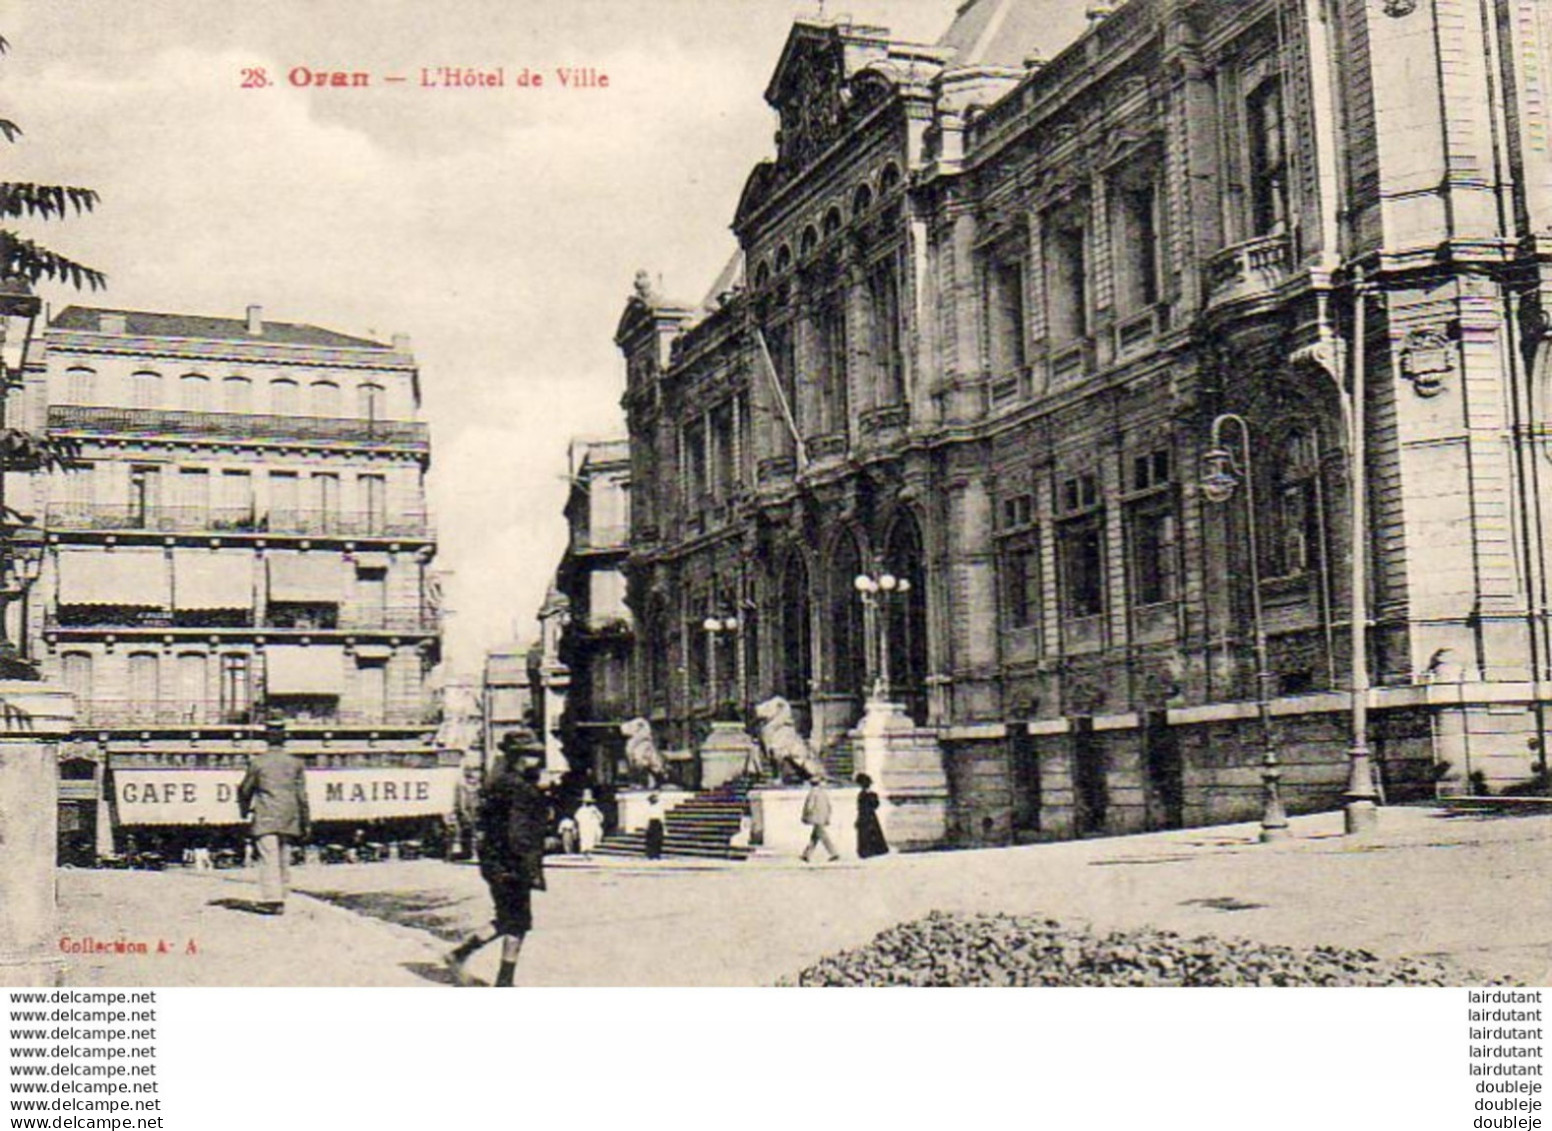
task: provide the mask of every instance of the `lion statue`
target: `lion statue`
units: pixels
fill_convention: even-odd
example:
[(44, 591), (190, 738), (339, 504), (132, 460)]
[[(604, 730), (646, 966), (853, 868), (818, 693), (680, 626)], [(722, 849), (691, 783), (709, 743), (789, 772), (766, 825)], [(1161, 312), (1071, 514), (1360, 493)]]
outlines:
[(760, 703), (756, 708), (756, 715), (761, 721), (760, 739), (769, 759), (779, 773), (789, 765), (800, 778), (808, 779), (824, 775), (824, 766), (815, 756), (808, 743), (797, 731), (791, 706), (784, 698), (777, 696)]
[(620, 733), (626, 737), (625, 754), (631, 777), (643, 781), (648, 789), (657, 789), (667, 775), (667, 764), (655, 745), (650, 724), (646, 718), (635, 717), (620, 725)]

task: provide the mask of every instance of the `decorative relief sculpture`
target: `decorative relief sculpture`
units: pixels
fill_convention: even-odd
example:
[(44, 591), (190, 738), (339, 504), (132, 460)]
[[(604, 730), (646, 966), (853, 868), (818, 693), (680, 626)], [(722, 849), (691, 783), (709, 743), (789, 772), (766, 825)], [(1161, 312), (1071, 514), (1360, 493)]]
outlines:
[(1402, 374), (1413, 386), (1415, 392), (1422, 397), (1433, 397), (1443, 391), (1445, 378), (1455, 367), (1453, 346), (1448, 336), (1441, 330), (1434, 328), (1423, 328), (1409, 332), (1403, 342), (1400, 357)]

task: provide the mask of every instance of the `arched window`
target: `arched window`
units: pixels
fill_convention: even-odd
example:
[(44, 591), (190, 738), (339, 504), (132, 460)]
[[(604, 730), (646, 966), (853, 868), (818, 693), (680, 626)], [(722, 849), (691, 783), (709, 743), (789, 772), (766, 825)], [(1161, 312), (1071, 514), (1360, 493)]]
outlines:
[(852, 213), (854, 217), (862, 216), (872, 205), (872, 190), (864, 183), (856, 189), (852, 201)]
[(298, 414), (298, 406), (299, 393), (297, 382), (283, 378), (270, 381), (270, 410), (273, 415), (293, 416)]
[(95, 371), (89, 367), (75, 366), (67, 370), (66, 379), (66, 403), (80, 405), (88, 405), (93, 403), (95, 398)]
[(919, 725), (925, 722), (928, 663), (926, 624), (926, 594), (925, 561), (920, 530), (914, 516), (908, 512), (897, 518), (889, 532), (884, 560), (885, 570), (910, 586), (902, 593), (898, 586), (894, 595), (887, 599), (885, 644), (888, 650), (892, 696), (905, 703), (908, 711)]
[(784, 272), (790, 268), (792, 263), (792, 253), (790, 249), (787, 245), (783, 244), (777, 250), (775, 261), (775, 268), (778, 273)]
[(88, 652), (67, 652), (61, 657), (63, 681), (66, 689), (72, 694), (83, 711), (92, 702), (93, 680), (93, 655)]
[(806, 255), (813, 251), (818, 242), (818, 234), (815, 228), (811, 225), (803, 230), (800, 240), (800, 254)]
[(1268, 501), (1271, 522), (1264, 552), (1267, 558), (1268, 576), (1289, 577), (1303, 574), (1317, 565), (1321, 525), (1318, 445), (1312, 432), (1300, 428), (1288, 434), (1283, 441), (1273, 472), (1271, 497)]
[(901, 174), (897, 165), (891, 163), (885, 167), (880, 178), (880, 194), (886, 194), (896, 187), (901, 182)]
[(207, 376), (192, 373), (183, 375), (179, 381), (179, 405), (182, 410), (193, 412), (205, 412), (210, 410), (210, 382)]
[(771, 270), (769, 264), (763, 262), (757, 266), (754, 276), (754, 283), (756, 287), (762, 287), (768, 284), (771, 276)]
[(780, 580), (778, 613), (781, 625), (780, 640), (781, 654), (778, 670), (777, 692), (791, 702), (806, 703), (812, 693), (813, 657), (811, 641), (811, 613), (808, 570), (800, 554), (793, 552), (787, 561)]
[(156, 409), (161, 407), (161, 378), (158, 373), (150, 371), (137, 371), (131, 375), (130, 388), (131, 407), (138, 409)]
[(330, 381), (315, 381), (310, 388), (310, 415), (316, 417), (333, 418), (340, 416), (340, 391), (338, 385)]
[(823, 233), (828, 238), (839, 230), (843, 222), (840, 209), (832, 206), (826, 213), (823, 220)]
[(128, 656), (128, 683), (129, 701), (127, 705), (135, 721), (153, 722), (157, 719), (160, 699), (159, 658), (156, 653), (138, 652)]
[(826, 667), (827, 685), (832, 692), (862, 696), (869, 676), (864, 631), (863, 606), (854, 584), (863, 567), (857, 540), (849, 533), (843, 533), (836, 540), (830, 552), (826, 591), (827, 605), (826, 616), (829, 632), (829, 662)]
[(356, 389), (356, 414), (358, 418), (366, 420), (376, 420), (383, 419), (385, 415), (385, 389), (380, 385), (368, 382), (359, 384)]
[(230, 413), (248, 413), (252, 411), (252, 383), (248, 378), (241, 376), (229, 376), (223, 380), (223, 410)]

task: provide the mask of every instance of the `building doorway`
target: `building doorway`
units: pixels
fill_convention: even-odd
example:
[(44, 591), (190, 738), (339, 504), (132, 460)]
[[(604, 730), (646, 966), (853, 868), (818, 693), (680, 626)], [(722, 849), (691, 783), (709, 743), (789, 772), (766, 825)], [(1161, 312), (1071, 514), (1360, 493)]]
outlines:
[(1013, 794), (1012, 822), (1015, 841), (1032, 839), (1042, 831), (1042, 791), (1039, 750), (1026, 724), (1010, 724), (1009, 733)]
[(928, 665), (925, 561), (919, 527), (913, 515), (905, 513), (892, 525), (886, 544), (885, 568), (899, 578), (909, 582), (909, 590), (887, 602), (887, 640), (890, 652), (891, 699), (903, 704), (911, 718), (919, 725), (925, 725), (928, 699), (926, 689)]
[(1168, 724), (1165, 710), (1147, 712), (1143, 731), (1144, 757), (1148, 783), (1148, 800), (1151, 822), (1157, 828), (1178, 829), (1184, 825), (1184, 787), (1183, 764), (1176, 732)]
[(1080, 836), (1105, 833), (1108, 805), (1108, 756), (1103, 744), (1094, 735), (1092, 717), (1081, 717), (1073, 720), (1072, 742), (1075, 813), (1075, 832)]

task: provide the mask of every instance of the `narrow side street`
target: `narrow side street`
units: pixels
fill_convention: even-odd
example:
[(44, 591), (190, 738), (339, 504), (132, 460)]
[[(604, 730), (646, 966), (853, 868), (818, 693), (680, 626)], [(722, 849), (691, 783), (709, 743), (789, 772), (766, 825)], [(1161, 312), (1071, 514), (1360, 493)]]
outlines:
[[(1242, 825), (1007, 849), (911, 855), (824, 865), (758, 859), (739, 864), (551, 859), (548, 891), (535, 896), (536, 924), (517, 971), (520, 986), (768, 985), (833, 951), (862, 944), (879, 931), (932, 911), (1036, 913), (1101, 929), (1143, 926), (1298, 946), (1329, 944), (1370, 950), (1384, 957), (1438, 955), (1481, 973), (1541, 985), (1552, 983), (1552, 904), (1544, 884), (1552, 856), (1552, 816), (1449, 817), (1431, 809), (1384, 809), (1378, 836), (1357, 844), (1342, 837), (1340, 813), (1297, 818), (1292, 840), (1268, 847), (1255, 842), (1256, 826)], [(67, 956), (70, 985), (446, 985), (438, 960), (450, 941), (484, 922), (490, 912), (483, 884), (473, 866), (419, 861), (303, 868), (289, 914), (272, 919), (233, 908), (253, 895), (252, 875), (65, 871), (60, 874), (64, 935), (150, 941), (152, 954)], [(496, 958), (487, 951), (471, 965), (475, 976), (489, 981)], [(171, 953), (154, 953), (163, 938)]]

